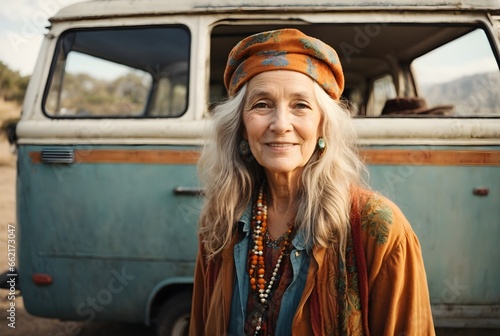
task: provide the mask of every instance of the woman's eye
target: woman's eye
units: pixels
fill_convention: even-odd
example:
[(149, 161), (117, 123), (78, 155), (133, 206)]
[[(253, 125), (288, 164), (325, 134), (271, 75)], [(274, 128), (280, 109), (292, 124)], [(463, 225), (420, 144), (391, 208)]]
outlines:
[(307, 109), (310, 107), (307, 104), (303, 103), (297, 103), (295, 106), (295, 108), (300, 109)]
[(263, 109), (268, 108), (268, 104), (265, 102), (256, 102), (258, 103), (254, 104), (253, 108), (259, 109)]

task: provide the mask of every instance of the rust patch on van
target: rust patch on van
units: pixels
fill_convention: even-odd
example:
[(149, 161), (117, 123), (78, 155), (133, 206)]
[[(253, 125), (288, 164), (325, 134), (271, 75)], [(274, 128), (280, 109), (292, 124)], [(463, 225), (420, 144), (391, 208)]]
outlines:
[[(199, 157), (199, 152), (191, 150), (75, 150), (74, 153), (75, 159), (75, 163), (115, 163), (160, 164), (196, 164)], [(41, 152), (30, 152), (29, 155), (31, 159), (32, 163), (42, 163)]]
[[(500, 166), (500, 151), (468, 150), (415, 150), (387, 149), (364, 149), (360, 151), (360, 156), (366, 164), (379, 165), (427, 165), (450, 166)], [(194, 150), (75, 150), (75, 163), (110, 163), (117, 164), (121, 163), (125, 164), (129, 163), (144, 164), (196, 164), (198, 160), (200, 153)], [(32, 163), (42, 163), (41, 152), (29, 152)]]
[(388, 149), (380, 149), (374, 150), (368, 149), (360, 151), (360, 155), (366, 164), (387, 165), (427, 165), (450, 166), (500, 166), (500, 151), (466, 150), (410, 150)]

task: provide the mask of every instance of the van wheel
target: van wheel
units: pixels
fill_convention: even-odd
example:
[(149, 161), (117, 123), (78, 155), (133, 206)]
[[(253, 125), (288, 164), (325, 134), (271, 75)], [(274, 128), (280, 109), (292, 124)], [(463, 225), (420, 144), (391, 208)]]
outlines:
[(156, 336), (181, 336), (188, 335), (189, 329), (189, 324), (191, 308), (191, 301), (192, 295), (191, 291), (187, 291), (174, 295), (163, 304), (157, 316), (156, 323)]

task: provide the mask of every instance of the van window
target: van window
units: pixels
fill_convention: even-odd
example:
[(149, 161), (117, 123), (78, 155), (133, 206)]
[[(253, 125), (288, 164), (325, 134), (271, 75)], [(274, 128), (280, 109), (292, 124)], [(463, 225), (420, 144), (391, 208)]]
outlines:
[(391, 75), (387, 74), (376, 80), (373, 83), (372, 93), (369, 100), (368, 105), (366, 116), (380, 116), (382, 112), (384, 106), (387, 100), (395, 98), (397, 96), (395, 87), (393, 79)]
[(450, 107), (449, 117), (500, 117), (500, 74), (497, 62), (485, 32), (481, 29), (476, 29), (471, 32), (437, 48), (414, 60), (411, 65), (413, 74), (421, 97), (425, 98), (428, 105), (433, 107), (446, 106)]
[(341, 98), (348, 106), (353, 116), (360, 118), (435, 118), (469, 116), (500, 116), (500, 109), (495, 110), (495, 106), (500, 106), (500, 80), (497, 62), (484, 30), (480, 26), (471, 24), (413, 23), (328, 23), (298, 24), (266, 21), (261, 24), (222, 24), (214, 27), (211, 36), (210, 67), (210, 107), (224, 98), (226, 94), (222, 80), (227, 56), (234, 45), (243, 38), (260, 31), (284, 28), (296, 28), (311, 36), (316, 37), (335, 48), (341, 61), (345, 79), (345, 88)]
[(186, 111), (188, 93), (190, 34), (186, 28), (177, 26), (163, 27), (146, 27), (76, 30), (66, 32), (60, 37), (44, 101), (44, 110), (48, 116), (57, 118), (150, 117), (179, 117)]

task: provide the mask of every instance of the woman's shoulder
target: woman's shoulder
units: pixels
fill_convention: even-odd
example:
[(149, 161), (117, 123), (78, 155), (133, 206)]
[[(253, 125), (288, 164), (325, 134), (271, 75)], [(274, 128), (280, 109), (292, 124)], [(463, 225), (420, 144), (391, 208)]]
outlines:
[(387, 249), (390, 250), (396, 246), (410, 234), (413, 234), (412, 228), (404, 215), (398, 206), (388, 198), (375, 191), (371, 190), (358, 188), (357, 191), (359, 206), (361, 231), (365, 244)]
[[(391, 282), (387, 277), (394, 276), (403, 277), (422, 272), (422, 265), (420, 245), (417, 237), (409, 223), (397, 205), (386, 197), (376, 192), (368, 190), (358, 190), (357, 195), (359, 213), (360, 237), (362, 241), (366, 263), (368, 287), (371, 291), (378, 282), (382, 287), (391, 286)], [(379, 282), (380, 278), (386, 282)]]

